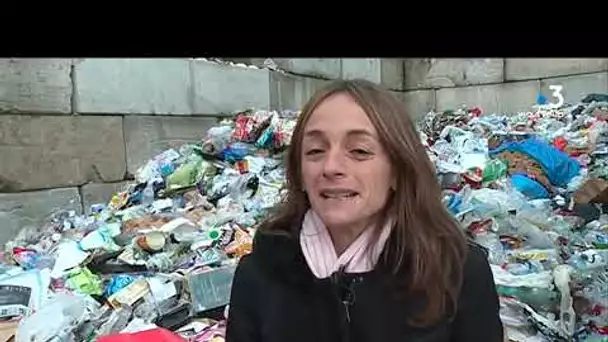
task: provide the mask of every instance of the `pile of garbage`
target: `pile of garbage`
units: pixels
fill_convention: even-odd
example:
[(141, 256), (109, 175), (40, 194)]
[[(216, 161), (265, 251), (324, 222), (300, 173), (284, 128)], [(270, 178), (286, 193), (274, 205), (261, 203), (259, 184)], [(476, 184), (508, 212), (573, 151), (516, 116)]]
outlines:
[(539, 104), (530, 112), (507, 116), (493, 115), (482, 116), (480, 108), (466, 108), (438, 113), (429, 113), (419, 126), (422, 139), (435, 166), (443, 191), (445, 204), (466, 230), (467, 234), (488, 249), (491, 267), (501, 300), (501, 316), (510, 341), (582, 341), (589, 342), (608, 341), (608, 95), (592, 94), (583, 99), (581, 103), (553, 109)]
[(167, 150), (150, 160), (138, 170), (131, 185), (111, 198), (108, 203), (96, 204), (90, 208), (91, 215), (78, 215), (74, 212), (57, 212), (39, 229), (22, 231), (17, 238), (6, 244), (0, 271), (0, 315), (1, 319), (0, 341), (8, 341), (14, 334), (16, 342), (77, 341), (118, 341), (127, 334), (137, 334), (136, 340), (159, 339), (161, 335), (168, 334), (181, 341), (222, 341), (225, 333), (225, 307), (228, 303), (232, 278), (238, 259), (251, 251), (253, 234), (261, 218), (280, 200), (285, 178), (282, 166), (282, 154), (291, 138), (296, 116), (293, 112), (245, 111), (209, 130), (202, 141)]
[[(67, 211), (57, 212), (37, 230), (23, 230), (17, 238), (6, 244), (0, 269), (0, 318), (0, 341), (32, 342), (55, 341), (96, 341), (119, 342), (126, 336), (135, 340), (172, 338), (176, 341), (224, 341), (225, 319), (233, 273), (240, 257), (250, 252), (257, 224), (282, 197), (284, 186), (283, 154), (290, 140), (298, 112), (244, 111), (210, 129), (202, 141), (161, 152), (139, 169), (131, 186), (115, 194), (108, 202), (91, 206), (89, 216)], [(588, 96), (578, 104), (555, 109), (538, 106), (528, 113), (512, 115), (483, 115), (478, 107), (428, 114), (418, 129), (443, 187), (445, 203), (469, 235), (488, 249), (491, 266), (501, 298), (501, 316), (511, 341), (608, 341), (608, 94)]]

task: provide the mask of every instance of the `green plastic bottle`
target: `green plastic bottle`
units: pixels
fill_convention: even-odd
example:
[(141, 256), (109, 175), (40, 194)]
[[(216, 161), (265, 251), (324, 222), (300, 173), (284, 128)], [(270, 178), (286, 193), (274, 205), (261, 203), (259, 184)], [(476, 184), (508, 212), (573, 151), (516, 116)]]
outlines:
[(487, 162), (483, 170), (482, 179), (483, 182), (489, 182), (494, 181), (506, 176), (507, 172), (508, 166), (506, 162), (500, 159), (493, 159)]
[(497, 290), (500, 295), (505, 296), (513, 297), (520, 301), (529, 305), (534, 309), (538, 311), (543, 311), (547, 312), (554, 311), (558, 308), (560, 296), (557, 292), (541, 288), (519, 287), (510, 287), (498, 285)]

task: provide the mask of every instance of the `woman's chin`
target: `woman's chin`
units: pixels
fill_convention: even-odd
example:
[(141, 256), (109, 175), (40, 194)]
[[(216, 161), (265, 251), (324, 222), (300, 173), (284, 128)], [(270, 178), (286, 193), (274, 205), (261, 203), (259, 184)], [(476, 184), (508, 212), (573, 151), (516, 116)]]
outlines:
[(331, 211), (333, 212), (318, 213), (326, 227), (347, 227), (353, 224), (357, 221), (357, 215), (351, 212), (341, 211)]

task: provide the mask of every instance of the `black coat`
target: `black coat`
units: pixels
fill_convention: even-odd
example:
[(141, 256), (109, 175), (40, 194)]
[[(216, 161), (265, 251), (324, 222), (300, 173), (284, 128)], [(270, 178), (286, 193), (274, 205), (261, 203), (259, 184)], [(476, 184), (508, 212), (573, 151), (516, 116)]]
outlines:
[(326, 279), (317, 279), (308, 267), (297, 238), (295, 230), (292, 237), (256, 233), (253, 252), (240, 260), (233, 281), (226, 336), (226, 342), (420, 342), (502, 342), (503, 331), (499, 315), (499, 302), (485, 249), (471, 243), (465, 267), (463, 285), (459, 299), (457, 315), (453, 321), (446, 320), (430, 328), (413, 328), (405, 322), (409, 316), (420, 305), (420, 301), (415, 298), (395, 295), (400, 289), (390, 274), (379, 269), (368, 273), (335, 275)]

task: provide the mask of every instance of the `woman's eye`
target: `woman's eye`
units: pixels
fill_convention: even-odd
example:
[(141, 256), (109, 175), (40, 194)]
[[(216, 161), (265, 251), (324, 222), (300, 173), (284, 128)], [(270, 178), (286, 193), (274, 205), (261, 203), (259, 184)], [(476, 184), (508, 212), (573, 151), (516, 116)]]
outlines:
[(306, 152), (306, 155), (314, 155), (324, 152), (320, 149), (311, 149)]
[(366, 156), (371, 154), (371, 153), (365, 150), (361, 149), (355, 149), (351, 151), (353, 153), (359, 155), (364, 155)]

